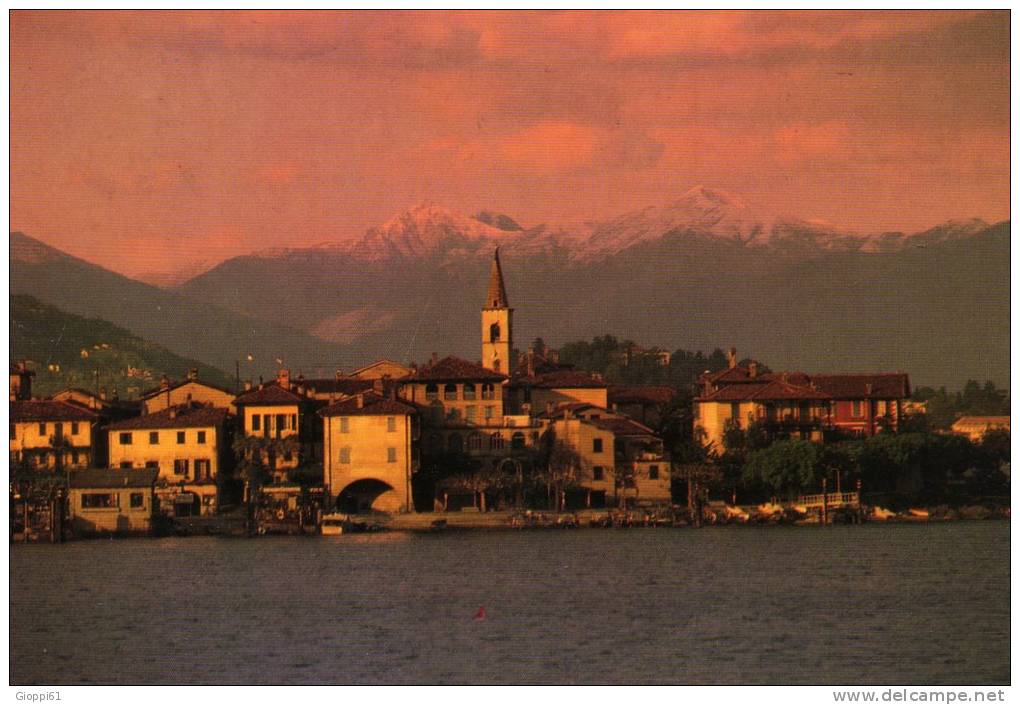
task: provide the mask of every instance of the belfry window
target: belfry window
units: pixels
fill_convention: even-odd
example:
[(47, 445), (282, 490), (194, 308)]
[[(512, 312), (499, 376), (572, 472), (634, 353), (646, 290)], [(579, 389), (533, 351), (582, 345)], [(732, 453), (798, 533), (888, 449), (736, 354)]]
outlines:
[(490, 325), (490, 342), (498, 342), (500, 339), (500, 328), (499, 323), (494, 323)]

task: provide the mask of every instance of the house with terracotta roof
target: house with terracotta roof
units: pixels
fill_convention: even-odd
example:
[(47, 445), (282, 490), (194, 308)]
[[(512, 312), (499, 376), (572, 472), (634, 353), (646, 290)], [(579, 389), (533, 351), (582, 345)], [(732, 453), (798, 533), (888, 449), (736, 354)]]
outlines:
[(609, 408), (613, 411), (633, 419), (645, 425), (657, 425), (661, 420), (661, 412), (663, 408), (673, 402), (677, 395), (677, 391), (673, 387), (649, 385), (609, 386), (608, 393), (608, 400)]
[(276, 380), (253, 387), (246, 382), (246, 390), (236, 397), (233, 402), (239, 418), (239, 432), (246, 437), (258, 437), (269, 442), (276, 441), (275, 446), (264, 450), (268, 466), (274, 468), (274, 481), (283, 481), (288, 471), (297, 467), (303, 462), (314, 462), (321, 459), (322, 445), (321, 418), (315, 412), (324, 405), (322, 401), (310, 395), (305, 388), (300, 389), (291, 382), (289, 370), (280, 369)]
[(703, 434), (705, 443), (721, 451), (724, 433), (731, 427), (747, 429), (750, 424), (758, 424), (772, 437), (792, 437), (823, 441), (826, 431), (837, 430), (847, 434), (871, 436), (886, 428), (896, 429), (904, 415), (905, 404), (910, 394), (909, 377), (904, 373), (814, 375), (798, 372), (760, 372), (758, 363), (752, 361), (744, 367), (735, 363), (735, 350), (730, 350), (728, 368), (699, 377), (701, 391), (696, 400), (696, 426)]
[(509, 395), (513, 407), (523, 413), (537, 412), (563, 403), (576, 402), (585, 402), (604, 408), (608, 407), (607, 384), (595, 375), (585, 372), (568, 369), (560, 369), (542, 373), (515, 376), (509, 385)]
[(229, 476), (233, 463), (231, 448), (232, 432), (226, 409), (191, 402), (110, 424), (107, 429), (110, 467), (125, 470), (157, 470), (156, 496), (160, 513), (170, 516), (205, 515), (215, 513), (222, 500), (223, 479)]
[(909, 378), (905, 372), (871, 374), (811, 375), (812, 384), (830, 397), (832, 408), (832, 422), (835, 427), (852, 434), (870, 436), (880, 431), (883, 427), (896, 429), (906, 412), (906, 405), (911, 393)]
[(184, 380), (172, 383), (164, 374), (158, 387), (148, 390), (142, 394), (143, 414), (151, 414), (167, 408), (192, 402), (226, 409), (232, 414), (234, 410), (233, 403), (236, 395), (234, 391), (199, 380), (197, 370), (191, 369)]
[(97, 412), (71, 402), (48, 400), (20, 400), (10, 402), (10, 459), (12, 463), (26, 462), (39, 470), (60, 471), (83, 469), (102, 459), (95, 457), (98, 425), (101, 419)]
[(395, 398), (368, 391), (336, 402), (318, 411), (318, 415), (323, 419), (323, 475), (325, 494), (339, 511), (356, 512), (371, 509), (382, 511), (412, 511), (412, 478), (419, 468), (420, 420), (418, 406)]

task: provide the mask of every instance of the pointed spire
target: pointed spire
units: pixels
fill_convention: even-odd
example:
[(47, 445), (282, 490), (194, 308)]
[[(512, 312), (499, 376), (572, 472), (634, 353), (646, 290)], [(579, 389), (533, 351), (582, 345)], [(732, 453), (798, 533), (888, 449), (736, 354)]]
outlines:
[(491, 269), (489, 286), (485, 308), (508, 308), (508, 303), (499, 257), (499, 247), (497, 245)]

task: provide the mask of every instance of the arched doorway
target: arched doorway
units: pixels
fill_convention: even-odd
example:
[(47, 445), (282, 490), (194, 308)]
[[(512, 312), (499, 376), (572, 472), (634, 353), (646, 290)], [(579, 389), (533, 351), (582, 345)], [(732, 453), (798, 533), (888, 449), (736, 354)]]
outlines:
[(376, 479), (361, 479), (348, 485), (338, 494), (336, 501), (336, 507), (338, 511), (349, 514), (364, 513), (372, 511), (381, 511), (390, 512), (399, 511), (402, 507), (401, 501), (395, 489), (387, 483)]

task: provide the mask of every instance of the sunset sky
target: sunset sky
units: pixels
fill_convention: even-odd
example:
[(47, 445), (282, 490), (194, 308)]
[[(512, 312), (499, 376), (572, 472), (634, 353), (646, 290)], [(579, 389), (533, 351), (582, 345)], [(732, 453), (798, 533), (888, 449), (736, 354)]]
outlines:
[(720, 188), (777, 211), (863, 231), (918, 230), (952, 218), (980, 217), (992, 221), (1009, 218), (1009, 12), (979, 14), (935, 12), (352, 13), (220, 12), (14, 12), (11, 16), (11, 228), (130, 276), (261, 249), (349, 238), (426, 199), (466, 214), (486, 209), (504, 212), (526, 226), (609, 216), (648, 205), (668, 203), (696, 184)]

